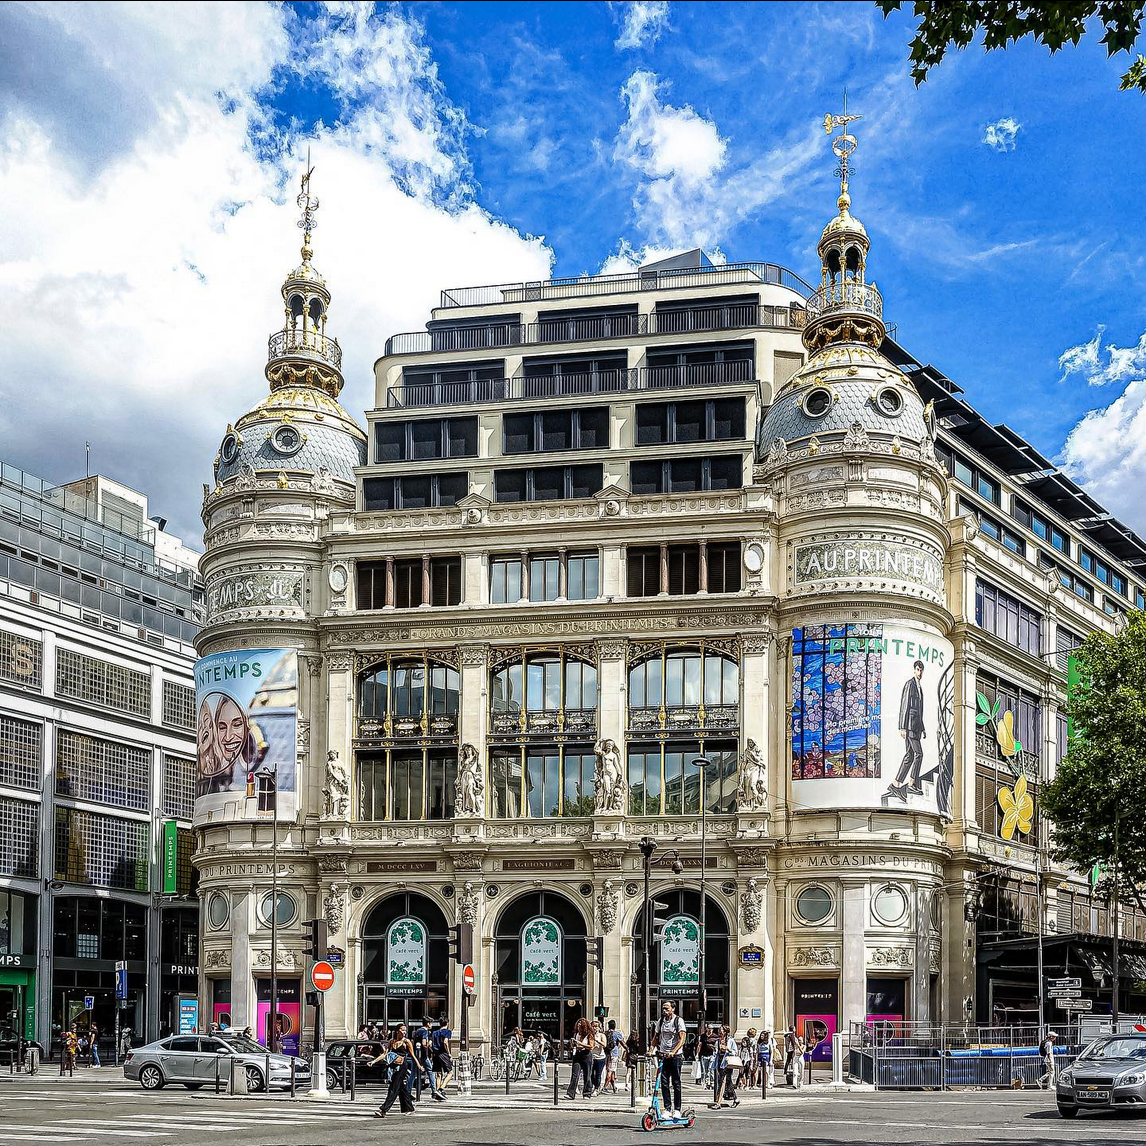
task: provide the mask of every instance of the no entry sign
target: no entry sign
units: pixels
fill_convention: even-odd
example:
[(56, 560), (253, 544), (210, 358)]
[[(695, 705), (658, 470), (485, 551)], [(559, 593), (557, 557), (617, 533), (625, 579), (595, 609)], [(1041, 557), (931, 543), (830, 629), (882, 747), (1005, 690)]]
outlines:
[(476, 975), (472, 964), (467, 964), (463, 966), (462, 977), (462, 983), (463, 991), (468, 995), (474, 994), (476, 987)]
[(322, 992), (329, 990), (334, 985), (335, 975), (333, 966), (328, 961), (317, 961), (311, 969), (311, 981), (315, 989)]

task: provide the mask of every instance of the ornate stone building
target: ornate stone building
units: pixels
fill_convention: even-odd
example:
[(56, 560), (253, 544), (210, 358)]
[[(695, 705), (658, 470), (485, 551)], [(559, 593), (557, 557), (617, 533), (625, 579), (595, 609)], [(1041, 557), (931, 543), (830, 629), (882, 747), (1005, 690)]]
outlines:
[[(985, 423), (934, 368), (920, 365), (886, 335), (879, 292), (867, 276), (869, 237), (849, 208), (846, 120), (839, 210), (821, 235), (819, 287), (774, 264), (710, 264), (696, 251), (630, 274), (446, 290), (424, 332), (392, 336), (376, 366), (377, 400), (364, 433), (338, 404), (340, 347), (325, 332), (330, 293), (309, 262), (313, 202), (304, 186), (304, 263), (284, 282), (285, 327), (270, 340), (269, 396), (227, 429), (203, 505), (209, 614), (199, 653), (238, 662), (262, 649), (296, 665), (297, 761), (278, 767), (278, 982), (298, 1014), (305, 920), (324, 914), (340, 973), (328, 998), (327, 1031), (353, 1033), (362, 1021), (460, 1014), (459, 977), (446, 952), (454, 922), (474, 924), (478, 986), (470, 1033), (487, 1041), (518, 1025), (559, 1033), (600, 1004), (626, 1028), (637, 1016), (643, 957), (641, 838), (656, 841), (651, 873), (656, 915), (649, 970), (653, 1001), (672, 996), (695, 1022), (702, 976), (708, 1014), (742, 1030), (799, 1020), (819, 1035), (870, 1015), (928, 1020), (1032, 1005), (1018, 971), (991, 978), (992, 943), (1030, 933), (982, 923), (1031, 919), (1039, 786), (1060, 754), (1066, 649), (1141, 599), (1146, 549), (1011, 431)], [(272, 826), (264, 780), (255, 776), (199, 809), (204, 1007), (254, 1026), (269, 995)], [(1082, 883), (1044, 873), (1040, 901), (1047, 936), (1090, 932), (1071, 914)], [(248, 767), (257, 773), (275, 740), (257, 713)], [(604, 951), (599, 973), (586, 954), (599, 937)]]

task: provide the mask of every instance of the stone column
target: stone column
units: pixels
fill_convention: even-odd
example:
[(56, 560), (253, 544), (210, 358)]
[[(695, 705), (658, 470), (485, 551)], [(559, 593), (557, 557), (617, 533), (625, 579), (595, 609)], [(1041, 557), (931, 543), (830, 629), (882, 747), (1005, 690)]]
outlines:
[(428, 553), (423, 553), (421, 557), (422, 565), (421, 588), (421, 603), (424, 607), (430, 605), (432, 600), (432, 592), (430, 570), (430, 557)]
[(459, 745), (471, 744), (476, 749), (486, 780), (486, 794), (487, 806), (490, 798), (488, 780), (488, 768), (486, 746), (488, 731), (488, 645), (468, 645), (461, 648), (459, 654), (459, 665), (461, 680), (461, 695), (459, 737)]
[(527, 549), (520, 552), (521, 570), (521, 600), (525, 601), (529, 600), (530, 594), (530, 572), (529, 553)]
[(842, 902), (842, 941), (840, 987), (840, 1022), (842, 1030), (848, 1030), (851, 1022), (862, 1022), (866, 1015), (866, 957), (865, 932), (867, 880), (862, 878), (841, 880)]
[(699, 546), (698, 593), (707, 593), (708, 589), (708, 566), (707, 543), (705, 540), (700, 540)]
[(659, 593), (662, 595), (667, 595), (669, 591), (669, 577), (668, 546), (667, 542), (661, 542), (660, 547), (659, 586)]
[(627, 641), (623, 640), (602, 640), (597, 644), (599, 693), (598, 736), (614, 740), (623, 754), (624, 749), (627, 708), (627, 682), (626, 661)]
[(605, 545), (601, 548), (599, 587), (601, 597), (623, 598), (626, 593), (626, 574), (624, 550), (622, 546)]
[(393, 608), (395, 600), (394, 562), (392, 557), (387, 557), (385, 567), (385, 599), (384, 606)]
[[(321, 788), (325, 771), (327, 751), (336, 751), (345, 768), (350, 794), (348, 813), (352, 818), (356, 804), (357, 780), (352, 748), (353, 726), (353, 708), (355, 697), (353, 668), (354, 659), (351, 653), (336, 653), (327, 656), (326, 749), (322, 750), (322, 742), (312, 736), (318, 748), (313, 752), (312, 772), (315, 777), (315, 813), (320, 814), (322, 810)], [(317, 678), (312, 686), (315, 698), (312, 710), (320, 706), (321, 678)]]

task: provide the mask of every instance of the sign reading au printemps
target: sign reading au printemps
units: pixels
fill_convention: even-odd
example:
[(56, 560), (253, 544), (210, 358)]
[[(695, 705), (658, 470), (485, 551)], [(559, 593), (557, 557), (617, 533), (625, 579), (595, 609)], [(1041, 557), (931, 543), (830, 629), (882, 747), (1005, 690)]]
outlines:
[(424, 926), (420, 921), (411, 917), (404, 917), (394, 921), (387, 931), (387, 971), (386, 976), (387, 992), (393, 995), (422, 993), (426, 980), (426, 934)]
[(528, 920), (521, 930), (521, 947), (522, 957), (521, 980), (522, 984), (537, 985), (561, 984), (562, 968), (562, 930), (557, 921), (549, 917), (537, 916)]
[(660, 982), (663, 992), (665, 988), (697, 985), (699, 981), (699, 952), (700, 930), (698, 922), (688, 915), (676, 915), (666, 920), (660, 945)]
[(943, 590), (942, 558), (936, 551), (914, 543), (872, 539), (847, 539), (819, 542), (796, 546), (794, 558), (794, 579), (797, 584), (848, 579), (885, 578), (913, 583), (937, 593)]
[(299, 572), (243, 572), (222, 575), (209, 581), (206, 588), (208, 616), (212, 616), (232, 610), (255, 607), (301, 607), (303, 602), (303, 574)]

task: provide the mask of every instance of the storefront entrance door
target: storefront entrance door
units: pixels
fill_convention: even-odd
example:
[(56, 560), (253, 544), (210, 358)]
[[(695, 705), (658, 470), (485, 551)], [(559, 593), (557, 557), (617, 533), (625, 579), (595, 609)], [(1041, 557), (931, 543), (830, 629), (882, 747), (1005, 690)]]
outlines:
[(499, 1007), (501, 1018), (501, 1039), (506, 1037), (519, 1026), (526, 1035), (542, 1030), (550, 1040), (559, 1043), (570, 1038), (576, 1021), (585, 1014), (583, 998), (555, 994), (533, 995), (511, 987), (500, 990)]

